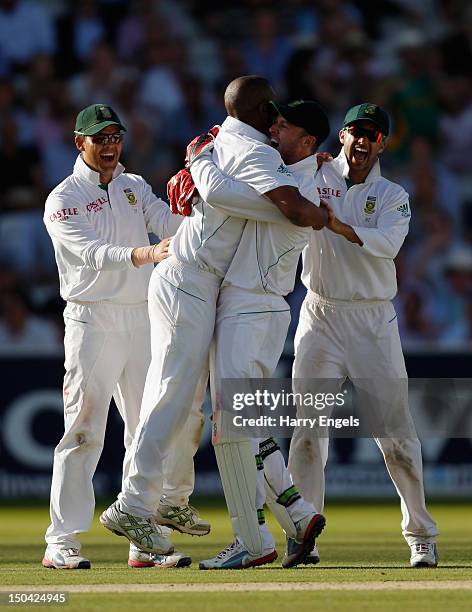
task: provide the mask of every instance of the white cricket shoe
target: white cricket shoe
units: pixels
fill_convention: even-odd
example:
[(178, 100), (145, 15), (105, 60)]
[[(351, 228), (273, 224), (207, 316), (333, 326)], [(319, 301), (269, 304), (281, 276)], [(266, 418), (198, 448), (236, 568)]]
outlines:
[(186, 567), (190, 565), (192, 561), (191, 557), (183, 554), (183, 553), (176, 551), (167, 555), (158, 555), (141, 550), (132, 544), (130, 544), (130, 549), (129, 553), (128, 566), (132, 568), (143, 568), (152, 567), (165, 569), (168, 568), (177, 568)]
[(80, 548), (62, 547), (59, 545), (49, 544), (46, 549), (42, 563), (43, 567), (50, 569), (91, 569), (91, 564), (89, 560), (79, 555)]
[(211, 527), (209, 522), (201, 518), (195, 508), (189, 505), (174, 506), (161, 502), (158, 507), (156, 514), (156, 522), (160, 525), (167, 526), (182, 533), (199, 536), (207, 535), (210, 531)]
[(275, 549), (265, 549), (259, 557), (251, 556), (243, 543), (237, 537), (232, 543), (213, 558), (201, 561), (198, 568), (203, 570), (214, 569), (245, 569), (271, 563), (277, 559), (277, 553)]
[(437, 548), (435, 543), (427, 542), (423, 540), (415, 540), (410, 546), (411, 551), (410, 562), (411, 567), (417, 568), (426, 567), (437, 567), (439, 556)]
[(119, 536), (124, 536), (138, 548), (141, 550), (162, 555), (168, 555), (174, 551), (171, 541), (165, 536), (160, 528), (152, 518), (146, 518), (134, 515), (121, 511), (118, 501), (115, 501), (108, 509), (104, 511), (100, 517), (100, 521), (103, 526)]
[(318, 513), (311, 513), (296, 523), (297, 535), (297, 539), (287, 538), (286, 550), (282, 562), (282, 567), (288, 569), (303, 563), (304, 564), (310, 563), (315, 564), (319, 562), (319, 554), (317, 562), (315, 554), (312, 559), (308, 559), (315, 547), (315, 541), (322, 531), (326, 523), (324, 516)]

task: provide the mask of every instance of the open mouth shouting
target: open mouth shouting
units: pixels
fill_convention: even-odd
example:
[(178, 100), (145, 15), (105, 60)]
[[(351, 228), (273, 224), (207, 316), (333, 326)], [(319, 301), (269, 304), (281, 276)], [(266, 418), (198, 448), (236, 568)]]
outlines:
[(104, 152), (99, 154), (99, 156), (102, 163), (108, 164), (112, 164), (115, 162), (116, 158), (116, 153), (114, 152)]
[(368, 161), (369, 157), (369, 150), (367, 146), (358, 144), (352, 148), (351, 158), (357, 165), (362, 166)]

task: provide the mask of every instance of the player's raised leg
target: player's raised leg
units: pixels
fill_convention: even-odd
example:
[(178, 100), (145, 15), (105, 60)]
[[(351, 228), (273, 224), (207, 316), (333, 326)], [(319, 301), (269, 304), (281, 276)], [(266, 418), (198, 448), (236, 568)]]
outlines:
[(283, 529), (291, 546), (287, 549), (281, 564), (285, 568), (290, 568), (302, 563), (313, 563), (313, 559), (309, 559), (310, 553), (315, 545), (315, 541), (325, 526), (325, 519), (310, 502), (306, 501), (300, 494), (294, 484), (285, 464), (285, 460), (275, 439), (270, 438), (260, 442), (259, 447), (260, 456), (263, 463), (265, 486), (267, 504)]

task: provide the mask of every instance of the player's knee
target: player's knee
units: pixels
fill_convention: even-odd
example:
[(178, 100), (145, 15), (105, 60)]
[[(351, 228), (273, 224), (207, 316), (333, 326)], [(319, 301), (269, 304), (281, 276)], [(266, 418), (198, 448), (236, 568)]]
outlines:
[(70, 432), (64, 436), (56, 449), (56, 452), (66, 451), (83, 452), (87, 452), (93, 450), (101, 450), (103, 448), (104, 442), (103, 438), (90, 431), (84, 430), (76, 430), (78, 431)]

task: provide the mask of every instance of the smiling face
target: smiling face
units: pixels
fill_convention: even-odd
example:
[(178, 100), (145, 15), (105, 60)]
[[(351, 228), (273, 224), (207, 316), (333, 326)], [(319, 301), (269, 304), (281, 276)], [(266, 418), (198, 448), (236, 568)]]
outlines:
[(377, 156), (382, 153), (385, 148), (385, 138), (378, 131), (374, 123), (367, 121), (360, 121), (343, 128), (339, 133), (339, 138), (344, 150), (350, 169), (350, 178), (355, 181), (362, 182), (367, 176), (377, 160)]
[(315, 137), (307, 133), (305, 129), (301, 127), (288, 122), (280, 113), (270, 129), (271, 143), (279, 152), (285, 163), (290, 165), (299, 161), (314, 153), (316, 141)]
[(100, 178), (101, 182), (105, 183), (111, 180), (114, 171), (118, 164), (122, 148), (122, 143), (104, 142), (101, 137), (112, 134), (117, 135), (121, 134), (120, 129), (118, 125), (110, 125), (105, 128), (93, 136), (76, 135), (75, 139), (75, 143), (82, 155), (84, 162), (91, 168), (100, 174)]

